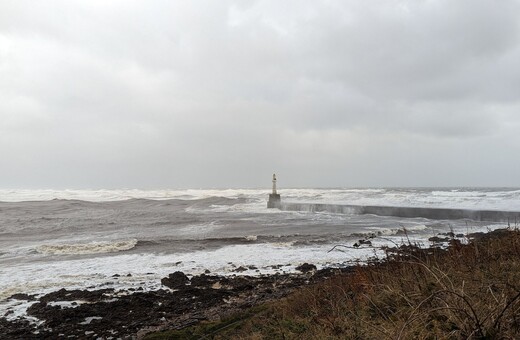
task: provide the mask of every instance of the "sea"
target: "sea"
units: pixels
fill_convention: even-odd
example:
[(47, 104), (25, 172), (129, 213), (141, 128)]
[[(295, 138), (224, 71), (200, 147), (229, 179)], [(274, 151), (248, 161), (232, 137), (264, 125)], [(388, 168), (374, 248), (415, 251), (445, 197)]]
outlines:
[(453, 233), (464, 242), (469, 234), (516, 226), (517, 222), (485, 222), (468, 219), (450, 220), (434, 220), (420, 217), (410, 218), (317, 211), (312, 205), (354, 205), (520, 211), (520, 188), (393, 188), (317, 189), (283, 189), (278, 191), (283, 202), (304, 203), (299, 210), (267, 209), (269, 190), (258, 189), (120, 190), (0, 190), (0, 315), (10, 319), (27, 316), (25, 312), (31, 301), (8, 299), (14, 294), (40, 295), (63, 288), (93, 290), (102, 288), (152, 290), (164, 288), (159, 281), (170, 273), (181, 271), (189, 275), (208, 273), (223, 275), (258, 275), (297, 272), (296, 266), (310, 262), (319, 268), (348, 266), (384, 256), (383, 248), (410, 242), (424, 247), (433, 245), (429, 239), (440, 234)]

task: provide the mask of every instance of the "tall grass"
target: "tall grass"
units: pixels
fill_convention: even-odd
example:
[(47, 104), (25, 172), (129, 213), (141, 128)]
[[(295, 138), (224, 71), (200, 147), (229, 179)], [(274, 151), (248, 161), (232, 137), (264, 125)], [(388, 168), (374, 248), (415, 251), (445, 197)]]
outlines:
[(283, 300), (268, 304), (262, 311), (247, 318), (231, 330), (227, 329), (205, 338), (225, 339), (400, 339), (518, 339), (520, 335), (520, 233), (517, 229), (491, 232), (464, 245), (454, 239), (447, 250), (435, 248), (423, 249), (409, 243), (393, 249), (387, 249), (385, 258), (367, 265), (356, 267), (353, 273), (339, 275), (317, 284), (301, 288)]

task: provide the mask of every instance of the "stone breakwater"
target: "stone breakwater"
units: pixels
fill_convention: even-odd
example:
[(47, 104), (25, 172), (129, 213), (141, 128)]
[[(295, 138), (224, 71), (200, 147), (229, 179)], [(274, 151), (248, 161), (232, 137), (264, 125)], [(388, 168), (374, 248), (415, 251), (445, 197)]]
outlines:
[(425, 218), (437, 220), (449, 220), (468, 219), (476, 221), (501, 222), (507, 222), (513, 224), (520, 223), (520, 211), (484, 210), (459, 209), (443, 208), (436, 208), (384, 206), (373, 206), (353, 205), (331, 204), (309, 203), (280, 203), (280, 209), (288, 211), (328, 212), (333, 213), (362, 215), (369, 214), (381, 216), (388, 216), (408, 218)]

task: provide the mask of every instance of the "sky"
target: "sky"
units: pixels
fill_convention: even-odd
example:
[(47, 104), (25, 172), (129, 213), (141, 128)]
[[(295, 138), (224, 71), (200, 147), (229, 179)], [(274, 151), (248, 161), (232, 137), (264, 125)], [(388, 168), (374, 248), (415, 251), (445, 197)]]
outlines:
[(278, 173), (278, 187), (356, 187), (503, 186), (520, 187), (520, 0), (387, 0), (185, 1), (77, 0), (47, 1), (1, 0), (0, 5), (0, 188), (93, 188), (270, 188), (272, 172)]

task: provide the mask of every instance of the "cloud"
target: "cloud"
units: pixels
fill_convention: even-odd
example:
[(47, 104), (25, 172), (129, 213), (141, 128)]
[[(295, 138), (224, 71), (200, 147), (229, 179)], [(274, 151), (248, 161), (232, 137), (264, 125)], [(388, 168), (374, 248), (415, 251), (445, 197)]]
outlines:
[[(518, 185), (517, 178), (505, 170), (489, 173), (489, 162), (505, 168), (520, 143), (514, 133), (520, 124), (518, 90), (520, 86), (519, 2), (515, 1), (380, 0), (371, 2), (361, 1), (218, 1), (177, 2), (163, 1), (61, 1), (46, 3), (7, 1), (0, 3), (0, 149), (3, 156), (0, 187), (217, 187), (262, 185), (264, 175), (278, 169), (294, 180), (286, 185), (322, 186), (401, 185)], [(463, 156), (473, 161), (435, 178), (418, 172), (410, 173), (408, 163), (433, 164), (452, 163)], [(387, 173), (378, 173), (382, 161)], [(469, 158), (466, 150), (480, 154)]]

